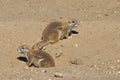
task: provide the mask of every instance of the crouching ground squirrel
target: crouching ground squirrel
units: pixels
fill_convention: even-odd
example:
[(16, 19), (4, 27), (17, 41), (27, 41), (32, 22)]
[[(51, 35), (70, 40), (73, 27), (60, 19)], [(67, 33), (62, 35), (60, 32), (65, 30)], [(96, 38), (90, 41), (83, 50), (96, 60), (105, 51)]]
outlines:
[(70, 34), (73, 28), (78, 26), (78, 21), (76, 20), (71, 20), (66, 23), (60, 22), (53, 22), (49, 24), (48, 25), (43, 31), (42, 34), (42, 38), (41, 36), (42, 41), (35, 44), (35, 46), (34, 44), (32, 48), (35, 49), (39, 49), (37, 48), (42, 49), (46, 46), (50, 44), (52, 44), (58, 42), (60, 40), (65, 39), (63, 38), (68, 38), (68, 37)]
[(40, 50), (35, 50), (31, 49), (27, 46), (25, 45), (21, 45), (23, 46), (19, 46), (17, 50), (19, 53), (23, 53), (27, 59), (27, 66), (31, 67), (29, 66), (33, 65), (34, 65), (34, 66), (39, 68), (40, 67), (54, 67), (55, 65), (54, 59), (53, 59), (51, 55), (50, 55), (44, 51)]

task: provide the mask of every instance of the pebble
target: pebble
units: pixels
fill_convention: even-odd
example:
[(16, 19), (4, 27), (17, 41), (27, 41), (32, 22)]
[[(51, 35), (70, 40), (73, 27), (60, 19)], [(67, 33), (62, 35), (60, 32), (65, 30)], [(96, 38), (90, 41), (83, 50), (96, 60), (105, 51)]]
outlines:
[(72, 36), (67, 37), (70, 38), (72, 38)]
[(42, 73), (46, 73), (48, 71), (46, 70), (42, 70)]
[(29, 79), (32, 80), (32, 78)]
[(120, 63), (120, 60), (118, 58), (117, 62)]
[(80, 58), (74, 57), (76, 58), (71, 58), (70, 61), (71, 64), (78, 65), (83, 64), (82, 60)]
[(55, 56), (55, 58), (58, 58), (64, 54), (61, 52), (60, 53), (56, 53)]
[(71, 58), (70, 61), (71, 65), (72, 64), (78, 65), (78, 62), (76, 58)]
[(116, 72), (119, 74), (120, 74), (120, 71)]
[(118, 11), (114, 11), (115, 15), (117, 12)]
[(54, 77), (61, 78), (63, 78), (63, 74), (59, 72), (55, 72)]
[(112, 69), (114, 69), (113, 65), (111, 68)]
[(78, 47), (78, 44), (75, 44), (75, 47)]
[(25, 66), (25, 69), (29, 69), (29, 67), (27, 66)]

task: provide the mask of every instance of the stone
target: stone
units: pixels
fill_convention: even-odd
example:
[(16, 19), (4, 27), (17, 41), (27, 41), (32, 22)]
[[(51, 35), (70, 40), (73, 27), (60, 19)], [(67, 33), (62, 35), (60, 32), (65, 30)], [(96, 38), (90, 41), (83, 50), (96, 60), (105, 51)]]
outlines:
[(61, 78), (63, 78), (63, 74), (59, 72), (55, 72), (54, 77)]

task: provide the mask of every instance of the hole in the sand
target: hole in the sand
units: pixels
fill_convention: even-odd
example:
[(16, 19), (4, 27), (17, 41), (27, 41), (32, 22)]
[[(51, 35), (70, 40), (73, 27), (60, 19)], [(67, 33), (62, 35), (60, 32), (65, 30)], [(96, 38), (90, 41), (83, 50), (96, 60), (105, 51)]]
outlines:
[(22, 61), (27, 62), (27, 59), (24, 57), (18, 57), (17, 59)]
[[(75, 35), (79, 33), (80, 32), (78, 32), (74, 30), (72, 30), (68, 36), (71, 36), (72, 34)], [(65, 36), (64, 39), (67, 39)]]
[(72, 30), (69, 36), (71, 36), (73, 34), (77, 34), (80, 33), (74, 30)]

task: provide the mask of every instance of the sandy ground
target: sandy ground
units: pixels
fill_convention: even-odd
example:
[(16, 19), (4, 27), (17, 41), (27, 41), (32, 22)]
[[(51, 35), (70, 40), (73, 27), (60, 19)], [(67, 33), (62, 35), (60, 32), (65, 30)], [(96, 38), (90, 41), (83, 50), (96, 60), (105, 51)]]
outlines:
[[(0, 0), (0, 49), (1, 53), (0, 58), (0, 80), (120, 80), (120, 0), (64, 0)], [(23, 44), (26, 44), (30, 46), (41, 40), (41, 34), (43, 30), (50, 22), (55, 21), (61, 21), (65, 22), (71, 19), (75, 19), (79, 20), (79, 25), (75, 30), (75, 31), (80, 32), (76, 35), (72, 35), (72, 37), (68, 39), (65, 39), (55, 44), (47, 46), (46, 52), (49, 52), (55, 60), (56, 66), (57, 67), (49, 68), (43, 68), (27, 67), (25, 62), (22, 61), (16, 58), (23, 56), (16, 51), (17, 47)], [(59, 73), (64, 76), (62, 78), (56, 77), (54, 76), (56, 72), (60, 72)], [(75, 61), (78, 63), (77, 65), (69, 63), (71, 62), (69, 61)], [(56, 54), (62, 54), (60, 57), (56, 57)]]

